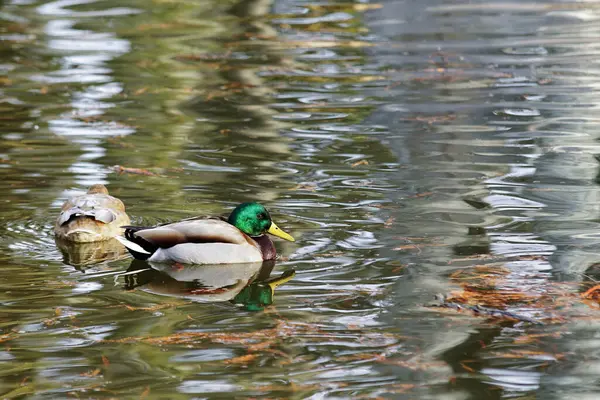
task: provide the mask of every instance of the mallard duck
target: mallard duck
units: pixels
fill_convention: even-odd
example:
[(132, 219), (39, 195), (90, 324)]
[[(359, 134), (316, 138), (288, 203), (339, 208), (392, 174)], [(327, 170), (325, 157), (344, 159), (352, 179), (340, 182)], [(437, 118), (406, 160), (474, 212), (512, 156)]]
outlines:
[(55, 224), (54, 230), (56, 237), (62, 240), (77, 243), (84, 243), (108, 240), (123, 233), (121, 226), (129, 224), (131, 220), (126, 213), (124, 205), (122, 201), (108, 194), (108, 189), (104, 185), (98, 184), (90, 187), (86, 194), (67, 199)]
[(265, 233), (269, 233), (289, 241), (294, 241), (293, 237), (279, 228), (271, 219), (270, 214), (264, 206), (258, 203), (243, 203), (235, 208), (227, 219), (207, 217), (199, 217), (153, 227), (125, 226), (125, 237), (116, 237), (127, 248), (134, 258), (154, 262), (166, 262), (186, 264), (218, 264), (247, 263), (275, 259), (276, 251), (272, 241)]

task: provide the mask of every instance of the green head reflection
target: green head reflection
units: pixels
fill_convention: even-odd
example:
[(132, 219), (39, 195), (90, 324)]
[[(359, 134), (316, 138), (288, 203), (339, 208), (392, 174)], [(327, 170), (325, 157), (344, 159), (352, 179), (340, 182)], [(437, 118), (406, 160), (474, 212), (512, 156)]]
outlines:
[(274, 293), (276, 288), (292, 279), (295, 275), (295, 270), (288, 270), (278, 277), (273, 278), (262, 281), (255, 281), (246, 287), (231, 300), (234, 304), (242, 304), (247, 311), (262, 311), (267, 306), (271, 305), (274, 300)]

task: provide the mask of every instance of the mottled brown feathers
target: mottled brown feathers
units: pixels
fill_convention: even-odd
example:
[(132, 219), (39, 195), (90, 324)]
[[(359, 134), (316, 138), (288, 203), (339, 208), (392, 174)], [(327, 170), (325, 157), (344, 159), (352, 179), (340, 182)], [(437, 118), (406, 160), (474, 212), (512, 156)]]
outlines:
[(96, 185), (92, 185), (88, 190), (87, 194), (103, 194), (107, 195), (109, 194), (108, 190), (104, 185), (100, 184), (94, 184)]
[(91, 186), (86, 194), (70, 198), (64, 204), (56, 221), (54, 230), (57, 237), (66, 241), (81, 243), (107, 240), (121, 234), (123, 230), (120, 226), (129, 224), (130, 220), (125, 211), (125, 207), (122, 201), (108, 194), (108, 191), (104, 185), (99, 184)]

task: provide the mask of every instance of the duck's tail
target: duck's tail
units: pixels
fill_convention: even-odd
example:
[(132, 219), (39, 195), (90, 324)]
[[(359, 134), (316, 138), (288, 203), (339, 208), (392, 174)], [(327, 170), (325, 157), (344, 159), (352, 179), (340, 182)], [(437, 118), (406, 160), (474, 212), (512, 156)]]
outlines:
[(125, 246), (135, 259), (143, 260), (147, 260), (159, 247), (142, 238), (135, 235), (135, 232), (145, 229), (149, 229), (147, 227), (123, 226), (125, 230), (124, 236), (116, 236), (116, 239)]

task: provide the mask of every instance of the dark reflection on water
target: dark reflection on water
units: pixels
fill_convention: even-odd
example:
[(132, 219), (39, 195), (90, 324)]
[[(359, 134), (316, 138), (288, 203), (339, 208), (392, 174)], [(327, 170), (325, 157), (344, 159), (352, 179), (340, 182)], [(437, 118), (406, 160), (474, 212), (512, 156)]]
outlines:
[[(394, 398), (595, 398), (598, 391), (597, 303), (578, 297), (598, 281), (598, 182), (597, 53), (599, 8), (592, 2), (549, 1), (523, 2), (402, 1), (313, 3), (279, 0), (273, 4), (256, 0), (236, 2), (32, 1), (0, 4), (0, 208), (3, 272), (0, 282), (0, 397), (175, 398), (203, 397)], [(51, 226), (65, 198), (93, 183), (104, 183), (125, 203), (136, 224), (153, 224), (200, 214), (220, 215), (242, 201), (259, 200), (268, 206), (278, 224), (299, 239), (294, 243), (275, 243), (281, 256), (276, 265), (239, 268), (158, 269), (124, 260), (121, 247), (75, 248), (54, 242)], [(436, 293), (467, 293), (490, 307), (499, 297), (508, 311), (544, 322), (543, 327), (424, 307)]]

